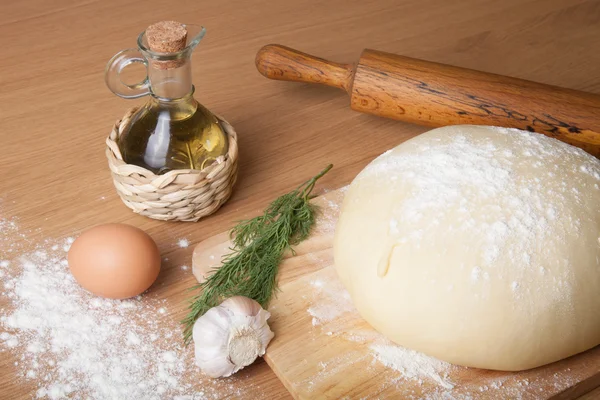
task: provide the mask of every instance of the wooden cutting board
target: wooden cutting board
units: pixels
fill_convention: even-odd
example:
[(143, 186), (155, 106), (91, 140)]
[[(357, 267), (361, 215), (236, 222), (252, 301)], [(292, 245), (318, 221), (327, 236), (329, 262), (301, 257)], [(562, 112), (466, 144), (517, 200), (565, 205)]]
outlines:
[[(298, 246), (295, 254), (287, 254), (281, 266), (279, 278), (281, 291), (268, 309), (272, 315), (269, 323), (276, 335), (264, 355), (267, 362), (296, 399), (367, 399), (374, 398), (416, 399), (575, 399), (600, 385), (600, 346), (565, 360), (531, 370), (515, 373), (491, 371), (453, 366), (395, 346), (374, 330), (361, 318), (353, 307), (333, 268), (333, 233), (345, 191), (344, 188), (324, 194), (313, 201), (321, 208), (315, 229), (310, 238)], [(224, 233), (210, 238), (199, 244), (194, 253), (194, 265), (216, 265), (229, 248), (228, 234)], [(202, 274), (195, 270), (197, 277)]]

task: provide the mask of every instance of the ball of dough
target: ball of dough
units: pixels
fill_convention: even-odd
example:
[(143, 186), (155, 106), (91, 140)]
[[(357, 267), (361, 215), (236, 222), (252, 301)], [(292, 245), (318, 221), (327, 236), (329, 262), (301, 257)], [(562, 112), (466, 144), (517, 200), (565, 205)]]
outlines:
[(373, 327), (398, 344), (458, 365), (508, 371), (528, 369), (559, 360), (600, 344), (600, 160), (579, 149), (543, 135), (512, 129), (464, 125), (435, 129), (405, 142), (374, 160), (352, 182), (345, 197), (336, 230), (334, 247), (336, 268), (358, 311)]

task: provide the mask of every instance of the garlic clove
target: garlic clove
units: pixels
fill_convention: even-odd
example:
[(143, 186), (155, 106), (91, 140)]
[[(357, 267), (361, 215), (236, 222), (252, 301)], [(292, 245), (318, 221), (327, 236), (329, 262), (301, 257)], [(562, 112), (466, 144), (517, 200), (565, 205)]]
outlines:
[(223, 357), (218, 359), (211, 359), (213, 360), (203, 362), (201, 366), (202, 372), (211, 378), (228, 377), (237, 371), (236, 367), (233, 363), (229, 361), (227, 357)]
[(221, 303), (221, 307), (222, 306), (228, 309), (234, 313), (239, 315), (250, 316), (255, 316), (262, 308), (259, 303), (253, 300), (243, 296), (234, 296), (227, 299)]
[(253, 327), (256, 329), (259, 329), (264, 326), (267, 325), (267, 320), (270, 318), (271, 314), (267, 311), (261, 308), (259, 312), (255, 315), (251, 322)]
[(211, 347), (224, 343), (223, 336), (228, 334), (229, 328), (229, 320), (230, 318), (226, 310), (216, 307), (211, 309), (198, 319), (204, 321), (201, 323), (195, 323), (193, 331), (193, 337), (199, 337), (205, 343), (211, 345)]
[(219, 306), (212, 308), (196, 321), (193, 330), (193, 337), (195, 345), (196, 363), (206, 375), (213, 377), (226, 377), (253, 363), (257, 357), (264, 355), (269, 342), (274, 336), (266, 321), (270, 317), (270, 313), (266, 311), (254, 300), (239, 295), (223, 301)]
[(224, 353), (226, 356), (227, 348), (227, 343), (222, 343), (224, 344), (219, 344), (215, 346), (196, 346), (199, 347), (195, 349), (196, 360), (200, 362), (206, 362), (210, 361), (224, 357)]
[(269, 313), (264, 310), (261, 310), (267, 315), (264, 319), (264, 323), (261, 327), (256, 330), (259, 332), (259, 339), (262, 344), (262, 352), (258, 356), (263, 356), (269, 343), (273, 338), (274, 334), (271, 330), (267, 324), (266, 320), (270, 317), (270, 313)]

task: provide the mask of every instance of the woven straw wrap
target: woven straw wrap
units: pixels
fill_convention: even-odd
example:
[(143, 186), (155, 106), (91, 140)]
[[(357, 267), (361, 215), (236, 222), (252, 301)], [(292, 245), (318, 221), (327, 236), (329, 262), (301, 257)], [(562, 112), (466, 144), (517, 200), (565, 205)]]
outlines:
[(117, 140), (122, 130), (129, 122), (137, 108), (132, 108), (122, 119), (117, 121), (112, 131), (106, 141), (107, 146), (106, 153), (114, 184), (120, 197), (127, 207), (140, 214), (157, 220), (196, 221), (215, 212), (230, 196), (237, 177), (237, 165), (238, 155), (237, 136), (233, 128), (223, 119), (219, 118), (223, 128), (229, 139), (228, 155), (218, 157), (214, 163), (200, 171), (187, 169), (173, 170), (161, 175), (157, 175), (145, 168), (125, 163), (118, 147)]

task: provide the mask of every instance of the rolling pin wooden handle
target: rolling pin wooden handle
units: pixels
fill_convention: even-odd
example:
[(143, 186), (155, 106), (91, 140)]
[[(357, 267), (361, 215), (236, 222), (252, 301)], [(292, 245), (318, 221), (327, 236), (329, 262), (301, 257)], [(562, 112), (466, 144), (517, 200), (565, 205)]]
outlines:
[(271, 44), (265, 46), (258, 51), (256, 58), (256, 67), (261, 74), (270, 79), (291, 81), (322, 84), (338, 88), (349, 91), (351, 84), (353, 74), (351, 65), (347, 64), (340, 64), (309, 55), (305, 53), (284, 46)]

